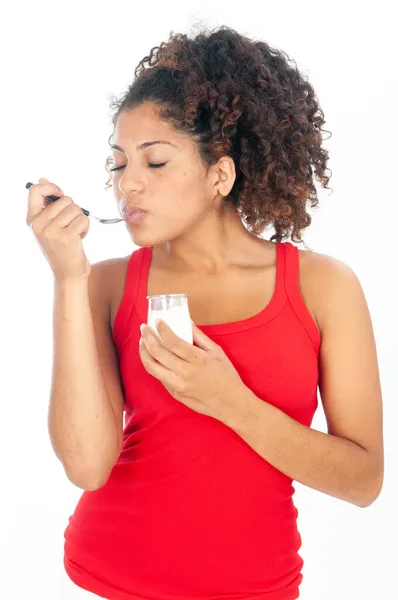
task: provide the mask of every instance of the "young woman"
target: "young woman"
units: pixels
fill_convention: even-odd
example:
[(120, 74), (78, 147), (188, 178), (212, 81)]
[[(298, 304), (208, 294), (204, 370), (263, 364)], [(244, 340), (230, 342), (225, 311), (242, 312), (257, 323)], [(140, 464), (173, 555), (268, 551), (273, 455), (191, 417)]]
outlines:
[[(327, 187), (326, 164), (329, 155), (322, 147), (321, 127), (325, 122), (313, 89), (283, 53), (225, 27), (192, 38), (178, 34), (154, 49), (138, 65), (132, 85), (114, 107), (113, 157), (107, 161), (115, 197), (137, 250), (127, 256), (90, 265), (81, 246), (90, 221), (59, 187), (43, 179), (30, 188), (28, 220), (53, 270), (55, 281), (53, 378), (48, 427), (54, 449), (70, 480), (84, 491), (65, 531), (65, 570), (76, 586), (110, 600), (233, 600), (292, 600), (299, 597), (303, 561), (298, 552), (301, 542), (293, 499), (293, 480), (360, 507), (368, 507), (379, 495), (383, 480), (382, 402), (373, 329), (363, 290), (354, 272), (340, 260), (295, 246), (311, 222), (306, 203), (317, 206), (315, 176)], [(146, 324), (148, 294), (188, 293), (194, 345), (181, 340), (162, 322), (158, 327), (163, 344)], [(329, 433), (311, 429), (319, 388)], [(43, 205), (43, 195), (60, 195), (58, 202)], [(276, 231), (269, 241), (260, 236), (269, 225)]]

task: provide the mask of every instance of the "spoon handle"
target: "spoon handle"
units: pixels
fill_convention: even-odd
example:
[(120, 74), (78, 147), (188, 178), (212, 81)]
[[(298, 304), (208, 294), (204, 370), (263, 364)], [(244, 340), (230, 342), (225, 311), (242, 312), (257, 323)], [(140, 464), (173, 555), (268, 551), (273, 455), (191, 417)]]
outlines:
[[(60, 197), (53, 195), (48, 195), (50, 196), (45, 196), (45, 200), (46, 199), (50, 201), (53, 202), (59, 199)], [(81, 209), (86, 216), (90, 216), (90, 212), (87, 210), (83, 208)], [(26, 185), (26, 189), (28, 189), (34, 184), (30, 182), (29, 181)]]

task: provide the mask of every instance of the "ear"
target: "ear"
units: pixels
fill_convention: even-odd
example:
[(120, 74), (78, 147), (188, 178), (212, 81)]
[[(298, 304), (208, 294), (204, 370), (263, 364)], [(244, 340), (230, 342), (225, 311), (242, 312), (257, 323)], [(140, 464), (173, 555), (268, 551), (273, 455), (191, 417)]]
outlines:
[(235, 164), (232, 157), (226, 155), (221, 157), (216, 164), (212, 166), (214, 177), (213, 185), (215, 194), (218, 194), (224, 197), (228, 196), (235, 182), (236, 174)]

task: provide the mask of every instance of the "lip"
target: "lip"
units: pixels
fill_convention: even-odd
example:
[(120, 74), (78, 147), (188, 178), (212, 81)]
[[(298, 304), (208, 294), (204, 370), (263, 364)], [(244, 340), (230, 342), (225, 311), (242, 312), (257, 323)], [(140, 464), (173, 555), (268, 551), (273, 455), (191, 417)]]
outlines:
[(146, 211), (145, 211), (138, 209), (132, 209), (134, 210), (124, 211), (123, 214), (123, 218), (130, 222), (137, 222), (142, 220), (146, 214)]

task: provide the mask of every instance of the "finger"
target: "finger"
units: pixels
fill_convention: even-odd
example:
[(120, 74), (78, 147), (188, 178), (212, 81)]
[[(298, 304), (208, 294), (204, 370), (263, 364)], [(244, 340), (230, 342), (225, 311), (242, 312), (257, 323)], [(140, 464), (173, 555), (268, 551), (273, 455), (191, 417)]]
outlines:
[(63, 198), (47, 208), (47, 213), (50, 219), (54, 220), (54, 223), (57, 228), (69, 227), (68, 226), (73, 223), (76, 218), (82, 215), (85, 216), (81, 208), (75, 204), (71, 198), (65, 195)]
[(141, 333), (142, 331), (142, 338), (151, 356), (157, 361), (170, 370), (180, 375), (182, 374), (183, 366), (187, 362), (169, 350), (164, 346), (149, 326), (142, 326)]
[(87, 234), (90, 226), (90, 220), (82, 211), (80, 215), (79, 213), (75, 219), (68, 225), (66, 229), (73, 235), (80, 235), (82, 240)]
[(150, 354), (143, 339), (141, 337), (139, 345), (139, 353), (143, 364), (147, 372), (154, 377), (159, 380), (165, 385), (167, 385), (171, 388), (175, 387), (177, 377), (173, 372), (162, 365), (155, 360)]
[(197, 327), (193, 321), (192, 321), (193, 340), (197, 345), (200, 348), (205, 351), (215, 353), (220, 351), (220, 346), (212, 340), (201, 330)]
[(158, 332), (167, 348), (172, 352), (181, 358), (189, 362), (196, 362), (202, 358), (203, 352), (200, 348), (195, 347), (178, 336), (171, 329), (163, 320), (159, 320), (156, 326)]
[(65, 229), (71, 224), (81, 215), (83, 215), (82, 210), (76, 205), (75, 205), (70, 197), (63, 197), (52, 205), (48, 206), (44, 211), (33, 219), (31, 226), (34, 231), (37, 235), (51, 235), (55, 232), (58, 232)]
[[(51, 184), (52, 182), (45, 178), (39, 178), (39, 184)], [(54, 195), (62, 197), (64, 194), (63, 190), (58, 186), (55, 186), (57, 189), (59, 193)], [(47, 205), (53, 201), (46, 198), (44, 198), (45, 205)], [(45, 194), (45, 196), (49, 196), (51, 194)]]
[(40, 178), (41, 183), (33, 185), (29, 189), (28, 199), (27, 224), (30, 225), (34, 218), (44, 210), (45, 202), (44, 197), (50, 195), (63, 196), (63, 191), (57, 186), (49, 182), (43, 178)]

